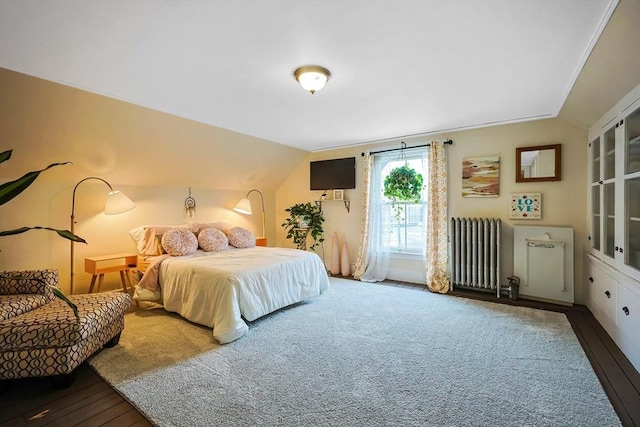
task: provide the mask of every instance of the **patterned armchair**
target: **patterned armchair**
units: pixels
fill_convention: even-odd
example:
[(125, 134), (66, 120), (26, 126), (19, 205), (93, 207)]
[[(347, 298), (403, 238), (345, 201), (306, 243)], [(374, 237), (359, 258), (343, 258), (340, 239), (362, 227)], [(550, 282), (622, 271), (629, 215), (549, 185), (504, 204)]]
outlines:
[(58, 286), (58, 270), (0, 271), (0, 380), (47, 376), (51, 377), (55, 388), (67, 387), (73, 380), (73, 371), (93, 353), (103, 347), (111, 347), (117, 344), (124, 325), (124, 314), (131, 304), (131, 296), (125, 293), (105, 293), (74, 295), (68, 297), (78, 306), (78, 318), (67, 303), (55, 297), (49, 285)]

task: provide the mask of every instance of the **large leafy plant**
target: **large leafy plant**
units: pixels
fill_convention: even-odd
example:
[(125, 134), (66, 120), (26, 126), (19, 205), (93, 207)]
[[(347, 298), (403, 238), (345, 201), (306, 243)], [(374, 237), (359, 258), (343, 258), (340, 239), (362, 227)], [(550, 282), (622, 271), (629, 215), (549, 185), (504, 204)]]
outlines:
[[(18, 179), (4, 183), (0, 185), (0, 206), (8, 202), (20, 194), (30, 186), (38, 177), (43, 172), (54, 167), (71, 163), (69, 162), (54, 163), (41, 170), (33, 171), (27, 173)], [(51, 231), (57, 233), (60, 237), (77, 242), (86, 243), (84, 239), (72, 233), (68, 230), (63, 230), (40, 226), (26, 226), (15, 229), (0, 231), (0, 236), (6, 236), (20, 234), (34, 229)], [(73, 310), (77, 318), (78, 316), (77, 306), (71, 301), (64, 294), (60, 289), (54, 286), (50, 286), (54, 294), (59, 298), (65, 301)], [(12, 150), (8, 150), (0, 153), (0, 164), (11, 158)], [(10, 277), (18, 280), (21, 277)]]
[(307, 236), (309, 235), (313, 238), (313, 243), (310, 247), (311, 251), (320, 243), (324, 241), (323, 234), (323, 223), (325, 219), (319, 206), (314, 203), (307, 202), (305, 203), (298, 203), (284, 210), (290, 215), (281, 226), (287, 231), (286, 239), (292, 239), (298, 249), (305, 249)]
[(402, 208), (395, 203), (402, 202), (418, 203), (421, 199), (421, 193), (423, 189), (423, 179), (422, 175), (406, 164), (395, 168), (384, 178), (384, 195), (390, 199), (398, 217), (402, 214)]
[[(69, 164), (71, 162), (65, 162), (61, 163), (54, 163), (41, 170), (28, 172), (20, 178), (13, 181), (7, 182), (0, 185), (0, 206), (8, 202), (21, 193), (32, 184), (41, 173), (53, 167)], [(0, 236), (5, 236), (18, 234), (35, 229), (41, 229), (55, 232), (60, 236), (66, 239), (72, 240), (77, 242), (86, 243), (85, 240), (67, 230), (62, 230), (39, 226), (23, 227), (11, 230), (0, 231)], [(0, 153), (0, 164), (10, 159), (13, 150), (8, 150)]]

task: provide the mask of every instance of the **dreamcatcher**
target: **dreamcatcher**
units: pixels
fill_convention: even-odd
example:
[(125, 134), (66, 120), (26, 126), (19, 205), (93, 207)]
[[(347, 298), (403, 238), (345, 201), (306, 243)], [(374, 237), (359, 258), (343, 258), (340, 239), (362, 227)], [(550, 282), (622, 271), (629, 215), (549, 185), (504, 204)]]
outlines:
[(186, 216), (190, 218), (194, 218), (196, 213), (196, 203), (195, 199), (191, 196), (191, 189), (189, 186), (189, 194), (185, 201), (184, 205), (185, 211)]

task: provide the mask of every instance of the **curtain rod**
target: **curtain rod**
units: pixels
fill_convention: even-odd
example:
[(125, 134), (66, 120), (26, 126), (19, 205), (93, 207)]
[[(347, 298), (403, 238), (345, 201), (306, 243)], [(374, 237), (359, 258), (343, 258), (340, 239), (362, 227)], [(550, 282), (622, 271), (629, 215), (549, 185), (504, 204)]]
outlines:
[[(385, 150), (373, 151), (369, 154), (374, 154), (387, 152), (398, 151), (406, 149), (411, 149), (415, 148), (428, 147), (432, 145), (429, 143), (410, 147), (406, 147), (406, 143), (402, 142), (403, 146), (400, 148), (387, 149)], [(449, 140), (444, 141), (443, 144), (452, 145), (453, 141), (449, 139)], [(361, 156), (363, 156), (366, 154), (362, 151)]]

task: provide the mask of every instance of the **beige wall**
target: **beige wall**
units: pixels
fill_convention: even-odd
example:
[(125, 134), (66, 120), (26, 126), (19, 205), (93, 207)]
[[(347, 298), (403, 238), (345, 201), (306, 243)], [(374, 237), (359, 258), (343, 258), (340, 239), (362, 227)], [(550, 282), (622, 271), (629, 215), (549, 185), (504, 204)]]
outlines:
[[(190, 186), (197, 203), (197, 221), (225, 220), (250, 228), (260, 235), (260, 215), (244, 216), (231, 211), (232, 207), (251, 187), (264, 191), (267, 215), (267, 235), (270, 245), (291, 246), (280, 226), (285, 217), (284, 209), (292, 204), (317, 199), (321, 192), (309, 192), (309, 161), (351, 156), (356, 156), (358, 177), (361, 172), (361, 152), (365, 149), (398, 147), (400, 140), (321, 152), (311, 153), (205, 125), (5, 70), (0, 69), (0, 150), (14, 149), (14, 157), (0, 166), (0, 180), (6, 181), (56, 161), (73, 161), (73, 165), (62, 166), (46, 172), (22, 195), (0, 208), (0, 230), (34, 224), (69, 229), (72, 190), (76, 182), (87, 176), (100, 176), (138, 203), (136, 209), (118, 216), (105, 216), (101, 212), (106, 186), (98, 181), (88, 181), (79, 187), (76, 207), (77, 231), (89, 244), (76, 244), (76, 283), (80, 292), (87, 288), (91, 277), (83, 272), (83, 256), (136, 250), (127, 230), (143, 224), (177, 224), (185, 222), (183, 204)], [(508, 197), (511, 192), (537, 191), (543, 193), (543, 220), (518, 223), (574, 226), (576, 253), (576, 301), (582, 301), (582, 261), (586, 237), (586, 131), (559, 118), (402, 140), (411, 146), (432, 139), (452, 138), (455, 144), (448, 147), (450, 180), (449, 216), (501, 217), (504, 221), (503, 283), (512, 270), (512, 228), (515, 222), (508, 219)], [(32, 231), (21, 235), (0, 238), (0, 269), (58, 268), (63, 278), (63, 290), (68, 283), (69, 267), (69, 242), (43, 231)], [(563, 143), (563, 180), (555, 183), (515, 184), (515, 146)], [(360, 185), (354, 190), (345, 190), (345, 197), (351, 201), (351, 213), (339, 202), (324, 203), (327, 243), (316, 251), (328, 262), (330, 258), (329, 240), (334, 232), (349, 245), (352, 265), (357, 255), (360, 230)], [(498, 198), (466, 199), (461, 197), (461, 166), (463, 157), (496, 155), (501, 157), (501, 192)], [(397, 279), (420, 282), (423, 276), (421, 262), (394, 259), (391, 276)], [(259, 210), (260, 202), (258, 194), (251, 194), (254, 210)], [(118, 287), (117, 274), (108, 279), (108, 287)]]
[[(502, 274), (501, 283), (507, 284), (506, 278), (513, 272), (513, 224), (528, 225), (567, 226), (573, 227), (575, 240), (575, 276), (576, 302), (583, 302), (582, 291), (582, 267), (587, 239), (586, 208), (586, 131), (562, 119), (543, 120), (450, 133), (422, 138), (403, 138), (407, 145), (417, 145), (432, 139), (452, 139), (455, 143), (448, 147), (449, 199), (449, 217), (497, 217), (503, 219)], [(324, 260), (330, 265), (330, 242), (333, 232), (337, 233), (341, 242), (346, 241), (350, 249), (350, 257), (353, 265), (357, 256), (360, 231), (361, 185), (360, 180), (362, 160), (361, 152), (366, 149), (395, 148), (400, 146), (400, 140), (309, 154), (277, 191), (276, 199), (277, 224), (282, 223), (286, 216), (283, 209), (295, 203), (318, 199), (321, 191), (309, 191), (309, 161), (355, 156), (358, 181), (356, 190), (345, 190), (345, 198), (351, 199), (351, 213), (347, 212), (340, 202), (324, 203), (325, 231)], [(532, 183), (515, 183), (515, 147), (562, 143), (562, 180), (558, 182)], [(493, 198), (465, 198), (461, 197), (462, 173), (462, 160), (467, 157), (500, 155), (500, 196)], [(516, 221), (508, 219), (510, 194), (522, 192), (542, 192), (543, 215), (541, 220), (522, 220)], [(390, 278), (418, 282), (423, 280), (422, 265), (419, 261), (392, 260)], [(281, 230), (275, 243), (282, 246), (293, 246), (286, 238)], [(317, 252), (322, 256), (322, 247)]]
[[(116, 216), (105, 216), (101, 211), (108, 186), (95, 180), (84, 182), (78, 189), (76, 202), (77, 234), (87, 240), (88, 245), (76, 244), (76, 269), (78, 290), (86, 289), (91, 276), (84, 274), (83, 257), (88, 256), (136, 250), (127, 230), (143, 224), (179, 224), (185, 222), (183, 207), (190, 187), (197, 202), (196, 220), (202, 222), (225, 219), (261, 234), (260, 196), (254, 192), (249, 196), (256, 214), (247, 217), (233, 212), (232, 207), (254, 187), (264, 192), (267, 217), (274, 218), (275, 190), (308, 152), (206, 125), (6, 70), (0, 68), (0, 151), (13, 149), (13, 157), (0, 165), (0, 182), (9, 181), (54, 162), (70, 161), (74, 163), (45, 171), (33, 185), (15, 199), (0, 207), (0, 230), (36, 225), (70, 229), (71, 198), (74, 185), (87, 176), (97, 176), (106, 180), (115, 188), (121, 190), (138, 204), (135, 210)], [(57, 268), (63, 278), (62, 287), (66, 289), (70, 267), (69, 242), (47, 232), (33, 231), (20, 235), (0, 238), (0, 269)], [(267, 223), (267, 237), (275, 241), (275, 222)], [(108, 286), (117, 287), (117, 275), (111, 275)]]

